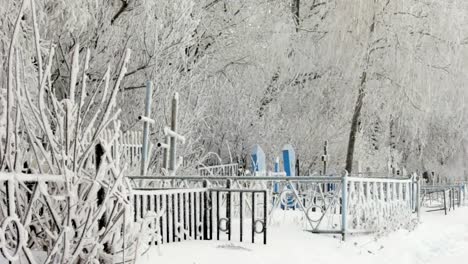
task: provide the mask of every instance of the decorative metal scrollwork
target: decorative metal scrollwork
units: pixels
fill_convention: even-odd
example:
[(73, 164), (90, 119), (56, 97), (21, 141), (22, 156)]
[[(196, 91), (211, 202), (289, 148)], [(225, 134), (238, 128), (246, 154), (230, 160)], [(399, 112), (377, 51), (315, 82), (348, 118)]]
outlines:
[[(10, 216), (5, 219), (2, 223), (0, 231), (0, 248), (3, 255), (6, 259), (12, 262), (18, 260), (20, 251), (22, 247), (27, 245), (27, 239), (28, 235), (25, 229), (18, 218), (15, 216)], [(16, 243), (12, 245), (8, 242), (13, 242), (11, 241), (16, 241)]]
[(296, 197), (295, 196), (293, 190), (288, 189), (284, 189), (280, 194), (280, 199), (281, 205), (287, 208), (295, 207), (297, 203)]
[(228, 231), (229, 219), (227, 218), (220, 218), (218, 224), (218, 229), (223, 232), (227, 232)]
[(321, 206), (313, 205), (309, 207), (308, 207), (306, 213), (310, 221), (314, 222), (318, 222), (323, 218), (324, 210)]
[(258, 234), (260, 234), (264, 232), (265, 230), (265, 225), (264, 221), (263, 221), (259, 219), (258, 219), (254, 221), (254, 232)]

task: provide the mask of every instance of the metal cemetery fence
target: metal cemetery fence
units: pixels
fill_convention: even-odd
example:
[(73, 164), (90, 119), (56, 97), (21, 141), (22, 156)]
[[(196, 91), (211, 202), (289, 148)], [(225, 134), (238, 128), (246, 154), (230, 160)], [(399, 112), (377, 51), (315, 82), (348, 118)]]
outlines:
[[(47, 188), (45, 187), (46, 183), (63, 183), (66, 177), (54, 175), (37, 175), (14, 173), (6, 173), (0, 172), (0, 200), (2, 204), (0, 215), (0, 252), (9, 261), (17, 261), (22, 253), (30, 263), (36, 263), (36, 259), (29, 245), (30, 241), (29, 233), (31, 229), (39, 232), (43, 231), (41, 227), (37, 222), (44, 219), (39, 219), (38, 215), (45, 219), (52, 219), (54, 228), (60, 230), (59, 213), (51, 206), (56, 202), (48, 192)], [(6, 203), (6, 208), (2, 206)], [(23, 209), (20, 212), (19, 208)]]
[[(313, 233), (338, 233), (345, 237), (347, 233), (376, 232), (383, 230), (396, 229), (407, 224), (411, 221), (413, 211), (419, 212), (419, 184), (414, 178), (394, 179), (350, 177), (346, 176), (295, 176), (290, 177), (250, 176), (229, 177), (219, 176), (152, 177), (134, 176), (128, 178), (132, 180), (145, 180), (152, 183), (155, 188), (200, 188), (204, 186), (211, 188), (222, 189), (226, 191), (234, 189), (243, 191), (264, 189), (268, 192), (265, 210), (267, 214), (267, 224), (274, 220), (278, 212), (285, 210), (296, 210), (302, 213), (304, 219)], [(225, 204), (229, 207), (234, 203), (243, 206), (245, 201), (245, 205), (250, 208), (254, 208), (241, 195), (233, 197), (231, 193), (230, 196), (222, 197), (218, 203)], [(227, 223), (231, 223), (230, 219)]]
[(154, 233), (153, 235), (155, 244), (160, 244), (192, 239), (196, 240), (201, 239), (209, 239), (207, 230), (210, 228), (207, 224), (205, 217), (209, 214), (209, 210), (206, 205), (206, 189), (171, 189), (167, 190), (156, 190), (152, 191), (146, 190), (132, 190), (132, 197), (134, 208), (134, 220), (137, 221), (149, 217), (153, 217), (154, 221), (150, 221), (150, 226)]
[(347, 200), (346, 216), (342, 216), (348, 218), (344, 223), (346, 224), (344, 233), (351, 232), (376, 232), (383, 228), (388, 230), (397, 229), (409, 223), (412, 218), (413, 208), (413, 204), (418, 201), (416, 192), (418, 187), (416, 183), (411, 179), (382, 179), (378, 178), (344, 177), (349, 188), (343, 190), (349, 194), (342, 194)]
[(428, 212), (439, 211), (443, 211), (447, 215), (447, 211), (454, 210), (456, 206), (460, 207), (464, 199), (466, 199), (466, 184), (458, 184), (456, 185), (439, 185), (421, 186), (421, 202), (423, 206), (429, 209)]
[[(216, 214), (216, 237), (219, 241), (221, 238), (220, 234), (224, 233), (228, 240), (234, 239), (234, 236), (237, 232), (240, 242), (244, 241), (248, 231), (250, 231), (251, 242), (255, 244), (255, 239), (256, 235), (263, 235), (263, 244), (267, 244), (267, 217), (268, 195), (266, 190), (234, 189), (209, 189), (209, 193), (213, 194), (211, 204), (215, 208)], [(246, 229), (246, 225), (251, 227)]]
[[(133, 188), (126, 194), (118, 192), (105, 203), (113, 210), (106, 210), (109, 218), (125, 232), (124, 224), (115, 211), (127, 209), (123, 206), (114, 207), (120, 198), (130, 202), (134, 211), (133, 220), (149, 228), (151, 235), (151, 245), (190, 240), (229, 240), (259, 242), (267, 243), (268, 225), (277, 220), (280, 213), (294, 210), (301, 215), (304, 222), (313, 233), (340, 233), (344, 238), (347, 234), (359, 232), (376, 232), (396, 229), (411, 221), (413, 210), (419, 213), (419, 184), (413, 179), (390, 179), (350, 177), (345, 176), (302, 176), (298, 177), (268, 176), (210, 176), (204, 177), (198, 176), (184, 177), (166, 176), (149, 178), (141, 176), (128, 177), (131, 185), (132, 180), (144, 180), (150, 188)], [(56, 208), (69, 209), (67, 197), (62, 185), (65, 180), (65, 176), (0, 173), (0, 198), (8, 205), (0, 211), (2, 218), (0, 237), (2, 254), (9, 260), (15, 260), (23, 251), (27, 258), (33, 258), (27, 244), (30, 239), (28, 232), (42, 230), (40, 225), (36, 225), (46, 217), (52, 224), (51, 229), (59, 233), (63, 226), (63, 212), (58, 212)], [(451, 207), (462, 202), (462, 188), (453, 186), (451, 191), (445, 191), (446, 203)], [(121, 243), (125, 249), (125, 234), (118, 234), (108, 243)], [(6, 245), (6, 228), (10, 236)], [(429, 188), (422, 191), (429, 196)]]
[[(136, 189), (132, 190), (134, 210), (134, 220), (139, 221), (146, 218), (150, 218), (149, 224), (153, 234), (153, 245), (190, 240), (221, 240), (226, 239), (230, 241), (238, 237), (238, 241), (245, 241), (248, 235), (246, 231), (250, 229), (250, 239), (254, 244), (256, 235), (263, 235), (263, 243), (266, 244), (267, 232), (266, 220), (267, 216), (267, 192), (263, 190), (252, 190), (209, 188), (192, 188), (188, 189)], [(247, 207), (247, 201), (251, 201)]]

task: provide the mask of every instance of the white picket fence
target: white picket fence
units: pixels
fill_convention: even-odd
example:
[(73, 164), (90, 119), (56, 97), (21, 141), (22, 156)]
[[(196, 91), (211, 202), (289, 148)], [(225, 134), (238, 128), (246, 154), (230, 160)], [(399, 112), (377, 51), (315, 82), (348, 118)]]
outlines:
[[(113, 158), (118, 151), (120, 154), (120, 160), (126, 163), (127, 167), (126, 175), (138, 175), (141, 166), (142, 152), (142, 148), (143, 136), (141, 131), (128, 131), (124, 133), (120, 131), (116, 141), (113, 142), (111, 149)], [(107, 141), (112, 139), (115, 135), (115, 131), (106, 128), (100, 136), (102, 140)], [(87, 168), (96, 168), (96, 156), (94, 151), (90, 159), (89, 158), (86, 164)], [(150, 160), (153, 148), (153, 144), (150, 143), (148, 152), (149, 156), (148, 160)], [(92, 133), (89, 133), (87, 138), (84, 139), (85, 142), (91, 142)]]

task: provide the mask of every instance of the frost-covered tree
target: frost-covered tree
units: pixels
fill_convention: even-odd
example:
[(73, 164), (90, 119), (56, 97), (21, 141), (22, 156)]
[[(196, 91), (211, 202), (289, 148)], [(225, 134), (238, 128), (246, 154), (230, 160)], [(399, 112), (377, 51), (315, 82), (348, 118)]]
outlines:
[[(136, 117), (143, 113), (144, 85), (150, 78), (154, 83), (152, 116), (158, 121), (151, 131), (153, 143), (164, 140), (161, 128), (169, 123), (170, 98), (176, 90), (181, 95), (180, 130), (189, 140), (180, 149), (180, 154), (185, 157), (184, 167), (191, 168), (198, 164), (219, 162), (217, 155), (224, 161), (248, 160), (249, 150), (254, 143), (261, 144), (272, 159), (286, 142), (295, 145), (304, 171), (319, 171), (323, 141), (328, 140), (332, 166), (338, 171), (344, 168), (355, 171), (358, 163), (372, 171), (385, 171), (392, 167), (406, 167), (410, 170), (442, 170), (459, 157), (465, 119), (464, 88), (466, 67), (466, 3), (461, 0), (441, 2), (426, 0), (397, 0), (347, 1), (335, 0), (287, 1), (167, 0), (81, 1), (35, 0), (39, 40), (37, 44), (32, 38), (35, 34), (30, 11), (20, 18), (17, 41), (23, 49), (22, 57), (32, 63), (25, 63), (24, 83), (37, 85), (38, 65), (43, 65), (51, 43), (57, 43), (55, 61), (51, 70), (52, 91), (59, 99), (68, 97), (72, 55), (77, 43), (91, 49), (88, 76), (90, 94), (107, 70), (107, 65), (119, 65), (126, 49), (131, 48), (133, 53), (117, 99), (122, 109), (122, 127), (124, 131), (141, 129)], [(0, 7), (0, 53), (2, 57), (2, 96), (6, 95), (9, 45), (21, 1), (2, 0)], [(157, 172), (157, 155), (152, 163)], [(96, 100), (102, 97), (102, 91), (97, 91)], [(82, 47), (79, 52), (83, 58), (86, 51)], [(36, 55), (38, 49), (44, 54), (41, 58)]]

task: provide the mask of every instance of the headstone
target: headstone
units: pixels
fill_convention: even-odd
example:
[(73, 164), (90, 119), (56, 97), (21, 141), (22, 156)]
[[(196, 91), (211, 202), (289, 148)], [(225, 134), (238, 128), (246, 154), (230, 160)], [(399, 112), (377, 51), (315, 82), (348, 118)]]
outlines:
[(256, 174), (265, 174), (266, 170), (266, 159), (264, 151), (262, 149), (259, 145), (255, 145), (251, 153), (252, 167), (252, 171)]
[(282, 151), (283, 155), (283, 160), (284, 170), (287, 176), (296, 176), (295, 166), (296, 162), (295, 160), (296, 160), (295, 152), (293, 148), (290, 144), (288, 144), (284, 146)]

